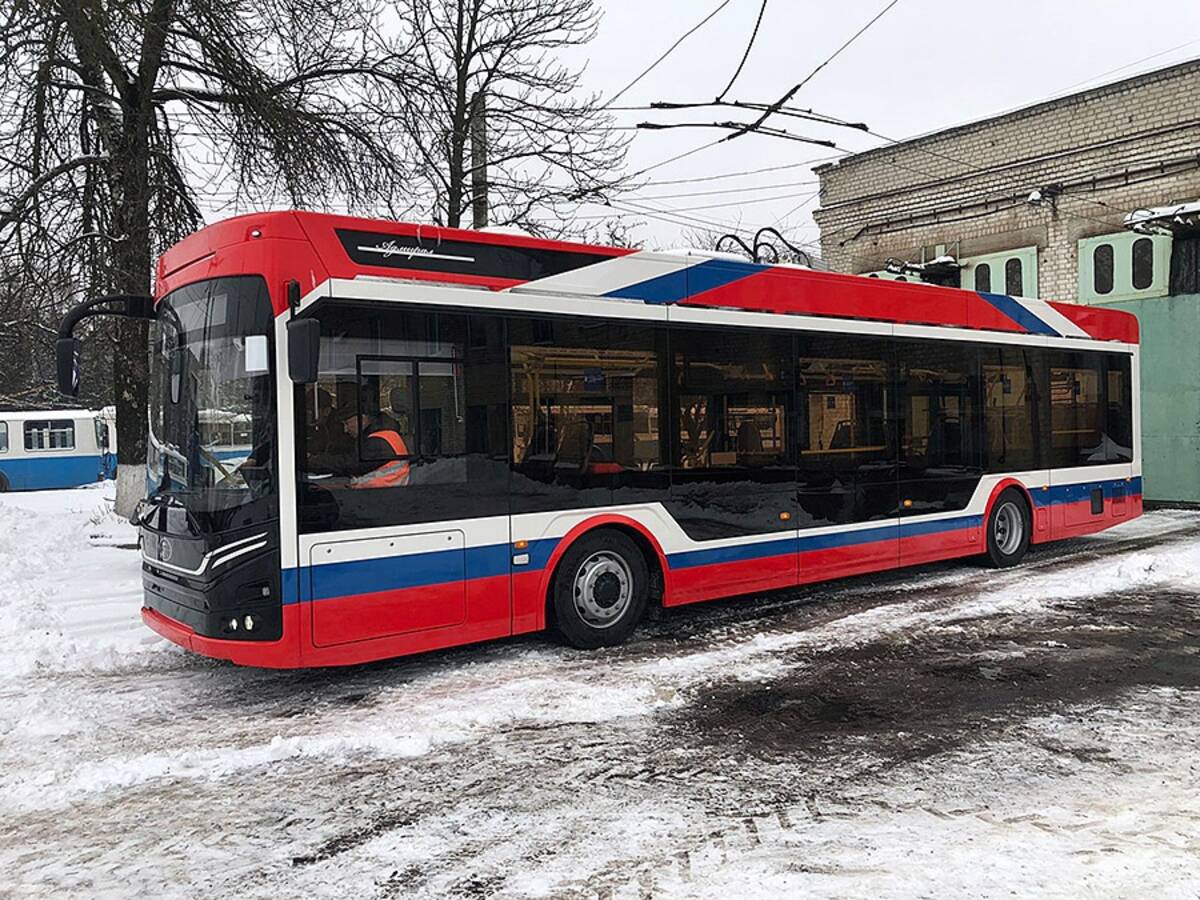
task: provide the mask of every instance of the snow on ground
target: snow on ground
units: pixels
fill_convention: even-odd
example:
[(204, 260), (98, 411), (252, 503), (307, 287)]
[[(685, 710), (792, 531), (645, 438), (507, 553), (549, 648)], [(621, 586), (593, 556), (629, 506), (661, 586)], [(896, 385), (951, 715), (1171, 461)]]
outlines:
[(837, 896), (1195, 895), (1200, 857), (1200, 515), (1159, 512), (1101, 535), (1038, 551), (1019, 569), (997, 572), (960, 562), (675, 611), (645, 626), (628, 646), (590, 655), (566, 650), (538, 636), (345, 670), (291, 673), (247, 670), (190, 656), (140, 626), (139, 564), (132, 531), (109, 512), (111, 486), (74, 491), (0, 495), (0, 881), (0, 895), (311, 896)]

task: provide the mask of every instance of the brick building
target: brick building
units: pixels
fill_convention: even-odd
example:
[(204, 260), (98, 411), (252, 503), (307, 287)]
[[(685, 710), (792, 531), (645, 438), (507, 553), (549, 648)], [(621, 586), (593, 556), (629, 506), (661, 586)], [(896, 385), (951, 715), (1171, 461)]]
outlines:
[(1141, 208), (1171, 206), (1200, 200), (1200, 59), (848, 157), (816, 170), (821, 180), (821, 208), (815, 212), (824, 260), (836, 271), (885, 277), (918, 278), (971, 289), (1085, 303), (1109, 304), (1138, 314), (1143, 334), (1143, 438), (1147, 499), (1200, 502), (1200, 291), (1195, 217), (1139, 234), (1125, 227), (1126, 214)]

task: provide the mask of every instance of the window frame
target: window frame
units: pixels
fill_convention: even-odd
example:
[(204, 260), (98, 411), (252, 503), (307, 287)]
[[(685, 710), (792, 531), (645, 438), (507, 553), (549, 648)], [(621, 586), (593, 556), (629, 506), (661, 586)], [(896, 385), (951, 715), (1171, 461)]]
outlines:
[(6, 454), (10, 452), (9, 449), (10, 444), (9, 439), (10, 431), (8, 421), (0, 420), (0, 454)]
[[(25, 420), (23, 429), (24, 447), (26, 453), (59, 452), (68, 452), (76, 450), (78, 445), (76, 436), (77, 424), (74, 419), (29, 419)], [(30, 445), (30, 439), (34, 434), (45, 435), (47, 440), (51, 440), (50, 435), (69, 429), (70, 445), (62, 446), (44, 446), (38, 447)], [(37, 429), (33, 427), (41, 424), (45, 425), (45, 429)], [(69, 426), (64, 430), (63, 425)]]
[[(1171, 264), (1173, 237), (1169, 235), (1146, 235), (1128, 231), (1122, 231), (1079, 239), (1077, 246), (1077, 297), (1081, 304), (1100, 305), (1138, 299), (1166, 298), (1170, 291)], [(1152, 247), (1151, 262), (1151, 283), (1145, 288), (1136, 288), (1133, 281), (1133, 261), (1134, 247), (1142, 241), (1150, 241)], [(1113, 283), (1110, 292), (1100, 293), (1095, 288), (1095, 255), (1097, 247), (1111, 245), (1113, 258)]]
[(1004, 289), (1008, 292), (1007, 275), (1007, 264), (1013, 260), (1019, 261), (1021, 266), (1022, 291), (1015, 295), (1030, 298), (1037, 298), (1039, 294), (1038, 263), (1038, 245), (1029, 245), (1002, 251), (961, 257), (958, 261), (962, 268), (960, 274), (960, 288), (968, 290), (978, 290), (975, 286), (975, 273), (980, 266), (989, 267), (989, 280), (991, 289), (983, 293), (997, 293), (996, 276), (998, 272), (1005, 274)]
[[(1123, 358), (1130, 367), (1135, 354), (1098, 347), (1077, 350), (1055, 347), (1040, 348), (1021, 343), (903, 335), (866, 334), (848, 330), (788, 327), (785, 323), (754, 326), (684, 320), (675, 322), (563, 312), (551, 313), (452, 307), (418, 303), (395, 303), (396, 316), (418, 315), (411, 325), (398, 317), (395, 335), (382, 335), (378, 329), (372, 333), (376, 342), (418, 341), (408, 333), (437, 335), (426, 339), (447, 344), (446, 352), (418, 353), (363, 352), (354, 355), (353, 373), (359, 384), (360, 409), (364, 399), (361, 389), (364, 362), (374, 359), (408, 363), (415, 382), (409, 396), (419, 410), (421, 363), (462, 366), (464, 428), (472, 429), (468, 412), (482, 401), (504, 419), (505, 440), (498, 442), (494, 426), (488, 434), (486, 444), (473, 449), (473, 437), (465, 436), (462, 453), (423, 454), (420, 416), (408, 424), (411, 431), (411, 458), (471, 457), (483, 455), (506, 466), (510, 474), (501, 487), (500, 482), (488, 482), (487, 490), (507, 495), (504, 504), (510, 515), (563, 511), (628, 502), (650, 502), (665, 497), (664, 503), (674, 498), (676, 486), (687, 482), (676, 474), (681, 469), (681, 437), (678, 405), (684, 392), (729, 399), (738, 396), (738, 385), (745, 385), (747, 415), (760, 416), (766, 408), (775, 410), (776, 421), (772, 428), (779, 432), (779, 447), (769, 446), (761, 451), (747, 449), (746, 453), (776, 453), (781, 457), (771, 464), (779, 477), (773, 480), (766, 474), (737, 478), (740, 464), (702, 467), (716, 476), (729, 475), (728, 482), (742, 481), (763, 492), (763, 509), (775, 507), (764, 495), (771, 492), (780, 494), (779, 510), (786, 510), (789, 501), (782, 496), (793, 489), (799, 503), (830, 491), (821, 479), (812, 477), (821, 462), (809, 450), (812, 435), (809, 406), (815, 397), (855, 391), (854, 396), (881, 404), (850, 418), (864, 423), (868, 434), (882, 433), (885, 445), (876, 448), (873, 442), (845, 447), (829, 445), (823, 451), (825, 457), (862, 455), (879, 470), (873, 475), (854, 474), (856, 479), (879, 495), (895, 492), (898, 502), (904, 495), (902, 485), (912, 483), (926, 488), (928, 502), (957, 503), (949, 494), (935, 496), (935, 482), (957, 491), (948, 483), (954, 479), (965, 481), (967, 474), (934, 472), (927, 476), (907, 444), (912, 427), (906, 416), (916, 415), (910, 398), (927, 392), (906, 388), (905, 365), (905, 346), (967, 354), (966, 383), (944, 395), (947, 399), (959, 394), (960, 443), (963, 458), (971, 456), (964, 468), (972, 469), (971, 477), (981, 478), (988, 474), (1122, 464), (1132, 460), (1105, 458), (1090, 460), (1056, 460), (1051, 434), (1053, 411), (1049, 375), (1059, 356), (1078, 356), (1099, 360), (1097, 431), (1102, 436), (1107, 434), (1110, 359)], [(606, 371), (632, 365), (619, 354), (653, 354), (654, 373), (643, 363), (637, 388), (631, 387), (633, 401), (618, 398), (613, 401), (613, 432), (615, 436), (619, 416), (634, 415), (634, 421), (621, 417), (620, 422), (639, 421), (648, 412), (647, 433), (653, 433), (658, 441), (657, 463), (643, 471), (627, 466), (624, 472), (599, 472), (613, 497), (574, 504), (562, 501), (551, 492), (544, 501), (545, 508), (517, 509), (518, 488), (516, 479), (517, 451), (517, 387), (514, 350), (521, 348), (544, 348), (552, 355), (559, 349), (597, 350), (596, 369)], [(1034, 446), (1026, 455), (1035, 457), (1030, 465), (998, 465), (989, 459), (986, 365), (997, 365), (1001, 370), (1024, 364), (1033, 381), (1025, 381), (1033, 398), (1013, 408), (1012, 413), (1031, 418), (1028, 425), (1021, 425)], [(892, 512), (881, 512), (881, 500), (867, 504), (872, 513), (862, 518), (856, 509), (852, 517), (806, 522), (794, 512), (791, 521), (780, 516), (779, 530), (817, 528), (914, 515), (933, 514), (936, 510), (925, 507), (905, 509), (896, 501)], [(837, 365), (805, 369), (805, 360), (854, 363), (876, 359), (874, 348), (879, 349), (882, 366), (882, 393), (861, 393), (855, 376), (842, 375)], [(722, 360), (732, 368), (725, 380), (701, 378), (684, 382), (682, 366), (689, 362), (722, 364)], [(476, 378), (480, 378), (495, 365), (503, 369), (504, 386), (482, 394), (476, 393), (480, 384), (471, 382), (472, 353), (478, 351)], [(764, 387), (755, 382), (756, 360), (772, 361), (790, 345), (790, 362), (778, 370), (766, 365), (763, 371), (769, 374)], [(447, 521), (474, 517), (464, 512), (436, 518), (415, 514), (400, 521), (377, 523), (388, 527)], [(711, 349), (698, 350), (695, 360), (687, 360), (681, 348), (692, 346), (686, 336), (690, 333), (710, 335)], [(727, 449), (739, 429), (730, 413), (722, 408), (722, 446)], [(743, 349), (722, 349), (721, 337), (733, 332), (741, 332), (754, 337)], [(1123, 412), (1133, 429), (1132, 409), (1136, 401), (1129, 382)], [(621, 488), (643, 493), (638, 499), (617, 499), (618, 480), (630, 476)], [(309, 401), (301, 398), (297, 404), (297, 426), (305, 427)], [(770, 530), (761, 524), (762, 519), (747, 519), (747, 534), (766, 533)], [(926, 462), (924, 469), (943, 469), (959, 467), (958, 461), (942, 456), (943, 462), (936, 466)], [(878, 384), (880, 376), (851, 365), (851, 371), (862, 371), (863, 384)], [(300, 529), (303, 534), (369, 526), (349, 524), (322, 529)], [(580, 362), (567, 367), (576, 381), (588, 377)], [(344, 359), (331, 366), (329, 373), (350, 372)], [(297, 458), (302, 472), (304, 439), (296, 439)], [(471, 333), (474, 327), (484, 327), (484, 319), (489, 337), (483, 339)], [(792, 406), (777, 404), (774, 398), (790, 392)], [(461, 320), (462, 330), (443, 321), (443, 317)], [(976, 403), (969, 416), (960, 410), (963, 403)], [(348, 326), (344, 337), (354, 340), (356, 326)], [(692, 536), (698, 540), (716, 539), (717, 535), (701, 536), (698, 531)], [(615, 389), (608, 385), (596, 395), (611, 395)], [(348, 299), (339, 303), (350, 307), (364, 305)], [(591, 328), (600, 330), (594, 340), (586, 335)], [(914, 366), (920, 367), (919, 356), (910, 355)], [(939, 438), (945, 447), (952, 447), (948, 437)], [(621, 328), (619, 339), (607, 329)], [(1004, 350), (1017, 351), (1009, 362)], [(943, 396), (941, 386), (928, 396)], [(1130, 456), (1138, 456), (1136, 446), (1131, 444)], [(847, 465), (847, 472), (858, 473), (853, 465)], [(885, 474), (887, 466), (894, 466), (892, 475)], [(437, 483), (417, 486), (423, 490)], [(908, 464), (911, 475), (902, 470)], [(930, 384), (940, 383), (935, 376)], [(1082, 414), (1073, 412), (1075, 420)], [(717, 421), (706, 415), (706, 421)], [(709, 480), (719, 482), (720, 476)]]

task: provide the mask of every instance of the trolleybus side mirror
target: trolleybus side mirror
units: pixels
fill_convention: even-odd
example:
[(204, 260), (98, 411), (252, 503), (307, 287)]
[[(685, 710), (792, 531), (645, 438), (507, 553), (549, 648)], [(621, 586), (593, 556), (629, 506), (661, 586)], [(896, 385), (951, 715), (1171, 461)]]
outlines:
[(131, 295), (123, 298), (125, 307), (123, 314), (127, 317), (138, 319), (151, 319), (155, 318), (154, 301), (151, 296)]
[(78, 338), (72, 337), (62, 337), (56, 340), (56, 362), (58, 389), (62, 394), (74, 397), (78, 395), (79, 389), (79, 370), (80, 342)]
[(287, 324), (288, 356), (289, 375), (292, 381), (299, 384), (310, 384), (318, 381), (321, 330), (319, 320), (312, 318), (292, 318)]

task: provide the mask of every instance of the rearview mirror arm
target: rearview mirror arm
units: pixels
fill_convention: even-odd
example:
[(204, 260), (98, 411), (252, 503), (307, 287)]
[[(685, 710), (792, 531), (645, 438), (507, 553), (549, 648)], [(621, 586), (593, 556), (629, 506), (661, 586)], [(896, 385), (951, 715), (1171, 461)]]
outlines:
[(58, 386), (61, 393), (77, 397), (79, 387), (78, 370), (79, 341), (74, 335), (75, 328), (83, 320), (93, 316), (108, 315), (131, 318), (150, 319), (154, 318), (154, 302), (152, 297), (133, 294), (112, 294), (89, 300), (72, 308), (63, 319), (58, 330), (56, 345), (56, 358), (58, 374)]
[(110, 315), (133, 318), (143, 318), (150, 319), (154, 317), (153, 298), (145, 295), (121, 294), (111, 294), (83, 302), (71, 309), (63, 319), (59, 327), (58, 339), (72, 338), (75, 327), (86, 318), (99, 315)]

